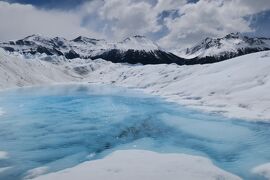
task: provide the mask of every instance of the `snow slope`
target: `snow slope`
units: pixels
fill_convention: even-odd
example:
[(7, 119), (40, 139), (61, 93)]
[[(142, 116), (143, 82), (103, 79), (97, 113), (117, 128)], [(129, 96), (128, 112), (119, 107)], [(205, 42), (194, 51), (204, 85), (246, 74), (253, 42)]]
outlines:
[(211, 180), (221, 179), (226, 180), (238, 180), (240, 178), (216, 167), (206, 158), (182, 154), (159, 154), (154, 152), (141, 150), (124, 150), (120, 151), (117, 151), (108, 156), (103, 159), (83, 163), (75, 167), (57, 172), (37, 177), (35, 180), (46, 180), (59, 179), (72, 180), (76, 179), (85, 180), (108, 180), (106, 179), (115, 180), (162, 180), (166, 179), (175, 180), (183, 179), (196, 180), (206, 179)]
[(26, 86), (36, 85), (49, 84), (63, 82), (70, 82), (75, 80), (78, 78), (76, 74), (68, 73), (65, 67), (55, 65), (51, 63), (35, 59), (25, 59), (19, 56), (18, 57), (9, 55), (1, 49), (0, 50), (0, 88), (8, 88)]
[(88, 61), (83, 60), (67, 61), (55, 65), (43, 61), (24, 59), (17, 57), (11, 56), (0, 50), (0, 88), (3, 88), (42, 84), (78, 82), (99, 83), (103, 83), (139, 89), (151, 94), (160, 96), (170, 101), (176, 102), (196, 109), (214, 113), (219, 113), (229, 117), (240, 118), (251, 120), (270, 121), (270, 97), (269, 93), (270, 85), (270, 51), (256, 53), (243, 56), (219, 63), (203, 65), (184, 66), (180, 66), (172, 64), (168, 65), (139, 65), (117, 64), (102, 60)]

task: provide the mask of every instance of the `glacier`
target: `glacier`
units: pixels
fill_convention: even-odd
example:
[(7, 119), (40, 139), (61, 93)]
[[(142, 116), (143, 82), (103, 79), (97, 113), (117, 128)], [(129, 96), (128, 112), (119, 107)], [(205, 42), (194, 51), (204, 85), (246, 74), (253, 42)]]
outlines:
[[(0, 89), (4, 92), (9, 89), (11, 91), (18, 87), (42, 87), (52, 85), (59, 87), (62, 85), (68, 85), (71, 87), (82, 84), (87, 85), (92, 84), (96, 86), (102, 84), (106, 84), (115, 87), (124, 87), (137, 90), (141, 92), (163, 98), (168, 102), (174, 102), (192, 109), (209, 113), (213, 116), (218, 115), (220, 120), (226, 117), (224, 121), (235, 126), (239, 119), (254, 123), (261, 127), (254, 130), (260, 130), (266, 127), (270, 119), (270, 101), (268, 91), (270, 87), (270, 77), (269, 73), (270, 63), (270, 51), (259, 52), (234, 58), (223, 62), (213, 64), (186, 66), (179, 66), (175, 64), (166, 64), (150, 65), (115, 63), (110, 62), (100, 59), (95, 60), (75, 58), (71, 60), (60, 56), (48, 56), (45, 54), (39, 54), (38, 56), (24, 55), (17, 53), (9, 53), (0, 49)], [(249, 137), (251, 144), (257, 141), (259, 150), (252, 153), (262, 155), (267, 151), (261, 150), (267, 147), (267, 141), (263, 142), (253, 139), (262, 136), (266, 136), (263, 133), (255, 136), (249, 135), (249, 130), (232, 128), (232, 131), (237, 131), (239, 134), (230, 132), (223, 134), (217, 129), (223, 129), (220, 125), (219, 121), (211, 124), (201, 122), (200, 125), (191, 121), (192, 127), (186, 124), (185, 121), (177, 121), (175, 116), (162, 115), (162, 118), (168, 119), (164, 125), (169, 128), (174, 127), (181, 131), (191, 134), (195, 137), (200, 136), (205, 140), (214, 136), (223, 142), (226, 138), (233, 139), (237, 137)], [(231, 171), (235, 174), (239, 171), (243, 177), (249, 176), (253, 177), (252, 173), (263, 176), (268, 177), (269, 171), (267, 160), (268, 157), (253, 159), (254, 164), (250, 163), (252, 159), (248, 159), (243, 167), (250, 172), (242, 173), (239, 169)], [(179, 152), (191, 154), (190, 163), (199, 156), (205, 156), (213, 161), (213, 164), (205, 161), (203, 165), (208, 170), (214, 168), (213, 177), (237, 177), (221, 170), (215, 169), (215, 165), (227, 170), (230, 169), (230, 165), (223, 166), (213, 157), (209, 158), (206, 154), (187, 150), (184, 148)], [(83, 153), (74, 153), (66, 159), (57, 163), (51, 168), (55, 170), (62, 170), (55, 167), (66, 163), (70, 167), (78, 164), (78, 159), (88, 157), (89, 159), (96, 157), (97, 153)], [(30, 178), (46, 173), (51, 172), (47, 166), (34, 166), (25, 175)], [(11, 172), (13, 167), (7, 163), (12, 154), (8, 153), (0, 162), (4, 162), (5, 165), (0, 167), (1, 174)], [(2, 110), (1, 119), (11, 115), (6, 107), (0, 105)], [(104, 95), (113, 91), (110, 87), (107, 92), (98, 88), (96, 94), (102, 93)], [(115, 106), (116, 110), (122, 110), (124, 115), (129, 109), (122, 106)], [(223, 148), (217, 151), (230, 150), (231, 146), (218, 146)], [(129, 154), (136, 153), (131, 150), (126, 152), (120, 151), (124, 158), (125, 153)], [(146, 151), (145, 154), (152, 156), (158, 156), (160, 155)], [(139, 145), (136, 143), (128, 147), (128, 149), (133, 149)], [(74, 169), (70, 169), (71, 173), (76, 172), (80, 165)], [(203, 177), (201, 169), (197, 169), (200, 172), (199, 177)], [(42, 92), (46, 92), (51, 88), (45, 88)], [(1, 152), (7, 152), (4, 148), (0, 148)], [(192, 172), (196, 172), (195, 167), (194, 169), (188, 169)], [(179, 162), (185, 158), (179, 156)], [(168, 156), (163, 159), (171, 159), (169, 155)], [(25, 106), (22, 102), (20, 109)], [(104, 161), (108, 160), (104, 154)], [(206, 133), (199, 131), (203, 129)], [(164, 151), (170, 153), (175, 151)], [(120, 120), (114, 123), (121, 123)], [(14, 103), (18, 100), (14, 98)], [(43, 124), (39, 126), (43, 129)], [(193, 127), (195, 131), (190, 131)], [(204, 145), (209, 145), (206, 141)], [(234, 156), (230, 156), (234, 161)], [(147, 150), (153, 150), (152, 147)], [(184, 171), (183, 167), (180, 172)], [(245, 142), (245, 138), (241, 140)], [(146, 146), (138, 146), (142, 148)], [(218, 148), (214, 146), (210, 148)], [(58, 96), (57, 91), (54, 91)], [(218, 172), (222, 174), (215, 174)]]

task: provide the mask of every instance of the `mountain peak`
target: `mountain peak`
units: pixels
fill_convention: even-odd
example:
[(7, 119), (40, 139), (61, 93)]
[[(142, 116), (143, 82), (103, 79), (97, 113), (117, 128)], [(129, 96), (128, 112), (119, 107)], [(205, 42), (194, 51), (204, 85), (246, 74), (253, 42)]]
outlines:
[(270, 39), (266, 38), (256, 38), (245, 36), (238, 32), (235, 33), (231, 33), (221, 38), (207, 38), (203, 40), (199, 43), (192, 47), (184, 50), (172, 51), (176, 54), (181, 57), (189, 59), (196, 58), (213, 57), (222, 59), (223, 58), (228, 58), (226, 59), (240, 55), (247, 54), (252, 52), (256, 52), (270, 49)]
[(148, 41), (152, 41), (144, 36), (138, 35), (134, 35), (136, 36), (131, 36), (126, 38), (119, 43), (121, 43), (133, 41), (143, 42)]
[(130, 49), (137, 50), (152, 51), (160, 49), (158, 45), (153, 42), (153, 41), (149, 39), (144, 36), (139, 35), (135, 35), (127, 38), (117, 44), (117, 47), (120, 49), (126, 49), (124, 50)]
[(89, 38), (84, 36), (78, 36), (78, 37), (70, 41), (76, 42), (87, 43), (97, 44), (96, 43), (96, 42), (101, 41), (106, 41), (102, 39)]
[(31, 35), (26, 37), (20, 40), (31, 41), (35, 41), (36, 40), (37, 41), (43, 39), (50, 39), (46, 37), (39, 34), (33, 34)]
[(138, 39), (136, 40), (144, 39), (148, 39), (144, 36), (140, 35), (133, 35), (135, 36), (131, 36), (124, 39), (123, 41), (127, 40)]
[(33, 34), (28, 36), (27, 36), (24, 38), (22, 39), (26, 39), (42, 36), (37, 34)]
[(234, 32), (236, 33), (231, 33), (226, 35), (225, 37), (224, 35), (224, 38), (229, 39), (235, 39), (243, 37), (241, 36), (243, 35), (239, 32)]

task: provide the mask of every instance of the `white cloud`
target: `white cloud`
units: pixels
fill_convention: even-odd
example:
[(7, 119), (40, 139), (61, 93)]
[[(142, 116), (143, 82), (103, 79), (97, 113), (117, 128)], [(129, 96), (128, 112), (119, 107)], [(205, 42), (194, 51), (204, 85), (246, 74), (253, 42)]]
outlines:
[(161, 28), (158, 24), (156, 20), (156, 13), (151, 13), (152, 9), (152, 5), (149, 3), (141, 1), (142, 2), (136, 2), (129, 0), (121, 1), (123, 0), (106, 0), (104, 6), (100, 10), (99, 15), (100, 13), (101, 18), (112, 21), (110, 25), (114, 36), (118, 38), (125, 36), (134, 35), (134, 33), (139, 34), (144, 34), (148, 32), (156, 32)]
[(166, 10), (177, 9), (187, 1), (183, 0), (177, 0), (179, 1), (171, 0), (160, 0), (156, 1), (150, 0), (108, 0), (102, 1), (96, 0), (91, 2), (90, 2), (83, 5), (83, 8), (86, 9), (86, 15), (96, 17), (95, 22), (98, 20), (103, 22), (107, 32), (110, 32), (109, 37), (115, 39), (123, 38), (131, 35), (140, 34), (144, 34), (151, 33), (159, 31), (162, 27), (162, 25), (158, 24), (158, 17), (161, 12)]
[(0, 22), (1, 26), (0, 31), (0, 40), (6, 40), (15, 39), (27, 36), (33, 34), (40, 34), (48, 36), (61, 36), (69, 38), (73, 38), (79, 35), (100, 36), (97, 32), (91, 32), (90, 30), (80, 26), (81, 20), (80, 16), (73, 12), (64, 12), (52, 10), (43, 10), (37, 9), (31, 5), (12, 4), (5, 2), (0, 2)]
[[(208, 36), (213, 37), (222, 36), (231, 32), (249, 32), (254, 30), (250, 28), (250, 23), (245, 17), (266, 10), (270, 9), (270, 5), (269, 0), (201, 0), (196, 3), (189, 3), (185, 0), (96, 0), (92, 0), (72, 10), (68, 11), (38, 9), (30, 5), (12, 4), (0, 1), (0, 21), (1, 25), (0, 32), (0, 40), (5, 40), (14, 39), (36, 33), (51, 36), (61, 36), (71, 38), (79, 35), (83, 35), (95, 37), (101, 37), (118, 40), (131, 35), (139, 34), (143, 35), (148, 34), (157, 34), (167, 28), (168, 34), (160, 33), (159, 38), (159, 43), (166, 48), (179, 48), (193, 44)], [(161, 12), (174, 10), (179, 13), (179, 17), (173, 15), (166, 17), (162, 25), (159, 20)]]
[(263, 11), (269, 10), (270, 8), (270, 4), (269, 0), (236, 0), (231, 2), (235, 3), (235, 6), (245, 7), (247, 9), (246, 14), (253, 14)]
[(179, 9), (179, 8), (187, 3), (186, 0), (176, 0), (178, 1), (174, 0), (158, 0), (154, 8), (157, 13), (159, 13), (165, 10), (173, 10), (177, 9), (175, 10)]
[(215, 37), (222, 36), (229, 33), (234, 32), (250, 32), (254, 30), (250, 28), (250, 22), (243, 17), (263, 11), (270, 9), (270, 5), (269, 0), (260, 0), (256, 1), (252, 0), (200, 0), (199, 2), (192, 4), (187, 4), (178, 9), (181, 13), (180, 17), (173, 19), (170, 18), (166, 19), (166, 25), (170, 32), (165, 36), (161, 38), (159, 42), (164, 46), (168, 48), (179, 48), (189, 46), (197, 42), (203, 38), (208, 37)]

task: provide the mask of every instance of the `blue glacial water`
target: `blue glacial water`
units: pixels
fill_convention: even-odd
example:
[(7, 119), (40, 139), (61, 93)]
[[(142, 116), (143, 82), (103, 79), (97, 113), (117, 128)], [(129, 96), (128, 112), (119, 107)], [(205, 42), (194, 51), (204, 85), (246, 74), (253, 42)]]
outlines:
[(0, 107), (5, 113), (0, 116), (0, 151), (8, 152), (9, 156), (5, 159), (0, 159), (0, 168), (12, 167), (0, 173), (0, 180), (12, 180), (23, 179), (31, 169), (44, 166), (48, 167), (48, 172), (51, 172), (74, 166), (84, 161), (99, 158), (116, 149), (128, 149), (133, 148), (146, 149), (164, 153), (175, 152), (204, 156), (212, 160), (214, 164), (223, 169), (247, 179), (260, 179), (249, 172), (252, 168), (263, 163), (270, 162), (270, 125), (265, 123), (253, 123), (232, 119), (227, 119), (218, 115), (201, 113), (175, 104), (166, 102), (156, 97), (142, 95), (138, 92), (130, 90), (107, 86), (66, 85), (62, 86), (27, 88), (5, 91), (0, 93)]

